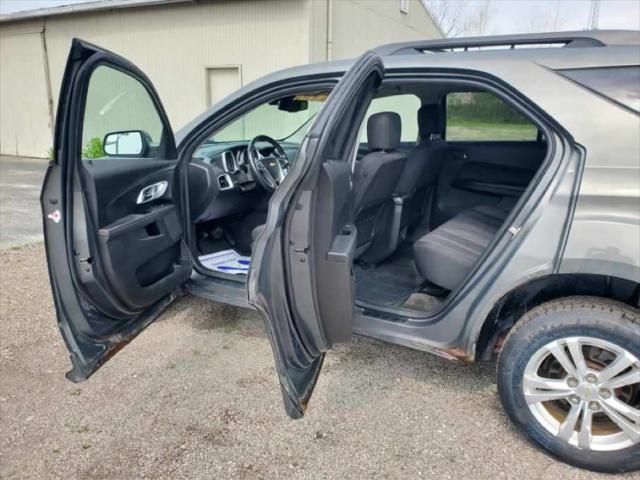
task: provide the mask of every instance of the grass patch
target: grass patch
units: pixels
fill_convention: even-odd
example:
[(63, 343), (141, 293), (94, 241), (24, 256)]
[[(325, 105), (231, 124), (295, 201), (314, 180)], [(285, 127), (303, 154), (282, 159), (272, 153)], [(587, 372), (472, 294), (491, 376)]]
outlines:
[(537, 127), (531, 124), (503, 123), (491, 123), (469, 120), (455, 120), (448, 123), (446, 131), (446, 137), (448, 141), (535, 141), (537, 137)]

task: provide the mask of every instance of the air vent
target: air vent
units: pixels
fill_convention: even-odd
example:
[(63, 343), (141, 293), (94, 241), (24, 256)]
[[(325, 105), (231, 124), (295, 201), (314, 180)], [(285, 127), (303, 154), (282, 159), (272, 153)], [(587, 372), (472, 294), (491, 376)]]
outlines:
[(233, 152), (229, 151), (225, 151), (222, 155), (222, 163), (224, 170), (228, 173), (232, 174), (237, 172), (238, 168), (236, 158)]
[(228, 174), (223, 174), (218, 176), (218, 179), (219, 187), (221, 191), (228, 190), (233, 188), (233, 182), (231, 178)]

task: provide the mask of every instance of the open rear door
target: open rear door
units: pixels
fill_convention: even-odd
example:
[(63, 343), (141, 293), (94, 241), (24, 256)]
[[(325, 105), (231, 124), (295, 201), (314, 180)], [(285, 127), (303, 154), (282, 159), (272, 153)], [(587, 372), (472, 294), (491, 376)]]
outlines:
[(334, 343), (350, 341), (352, 331), (355, 285), (352, 270), (356, 241), (356, 229), (353, 223), (354, 213), (351, 203), (351, 165), (360, 125), (371, 100), (383, 77), (383, 62), (374, 52), (367, 52), (355, 61), (331, 93), (303, 142), (293, 168), (271, 199), (267, 223), (255, 246), (248, 283), (249, 300), (266, 318), (281, 384), (286, 411), (294, 419), (303, 415), (319, 374), (325, 354)]
[(69, 351), (73, 367), (66, 377), (73, 381), (83, 381), (159, 315), (191, 273), (191, 260), (183, 238), (176, 148), (172, 131), (163, 108), (151, 83), (141, 71), (125, 59), (82, 41), (73, 40), (61, 89), (55, 131), (55, 159), (51, 162), (45, 178), (41, 198), (47, 259), (59, 326)]

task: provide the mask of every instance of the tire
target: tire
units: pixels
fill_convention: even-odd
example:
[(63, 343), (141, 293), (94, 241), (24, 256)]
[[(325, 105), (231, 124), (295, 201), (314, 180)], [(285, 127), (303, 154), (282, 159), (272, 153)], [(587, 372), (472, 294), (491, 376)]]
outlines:
[[(632, 428), (625, 422), (623, 430), (615, 420), (608, 402), (616, 402), (624, 395), (624, 402), (636, 409), (630, 414), (635, 417), (640, 410), (640, 383), (636, 383), (640, 362), (640, 312), (636, 309), (616, 301), (594, 297), (568, 297), (543, 304), (527, 312), (513, 327), (505, 340), (497, 362), (498, 394), (508, 415), (522, 433), (538, 447), (569, 464), (590, 470), (611, 473), (640, 470), (640, 440), (636, 440), (636, 426), (640, 431), (640, 420), (627, 418)], [(632, 365), (606, 380), (607, 373), (598, 374), (619, 357)], [(571, 355), (572, 351), (585, 359), (585, 368), (572, 370), (579, 380), (566, 372), (577, 365)], [(551, 374), (559, 390), (547, 389), (547, 384), (532, 383), (531, 378), (546, 380)], [(549, 397), (549, 391), (564, 395), (564, 389), (569, 389), (572, 394), (566, 398), (550, 400), (537, 400)], [(557, 359), (563, 351), (571, 360), (566, 371)], [(592, 358), (612, 360), (598, 364)], [(553, 421), (558, 422), (559, 428), (553, 432)], [(574, 408), (579, 412), (575, 417), (571, 414)], [(561, 351), (555, 349), (559, 344)]]

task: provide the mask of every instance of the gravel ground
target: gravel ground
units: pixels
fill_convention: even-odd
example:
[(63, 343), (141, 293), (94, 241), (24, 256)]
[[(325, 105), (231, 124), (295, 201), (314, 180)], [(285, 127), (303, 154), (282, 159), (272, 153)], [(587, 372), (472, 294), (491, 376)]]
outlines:
[(38, 159), (1, 155), (0, 160), (0, 248), (4, 249), (31, 242), (42, 240), (42, 228), (39, 197), (43, 179), (48, 163), (47, 159)]
[(335, 349), (328, 356), (308, 413), (303, 420), (291, 421), (284, 414), (271, 352), (260, 319), (255, 313), (187, 297), (178, 301), (166, 314), (85, 383), (74, 385), (62, 377), (70, 364), (55, 321), (41, 243), (0, 252), (0, 417), (0, 478), (69, 478), (98, 479), (159, 478), (398, 478), (557, 479), (613, 478), (568, 467), (533, 448), (512, 428), (497, 399), (493, 365), (456, 364), (416, 351), (361, 338)]

